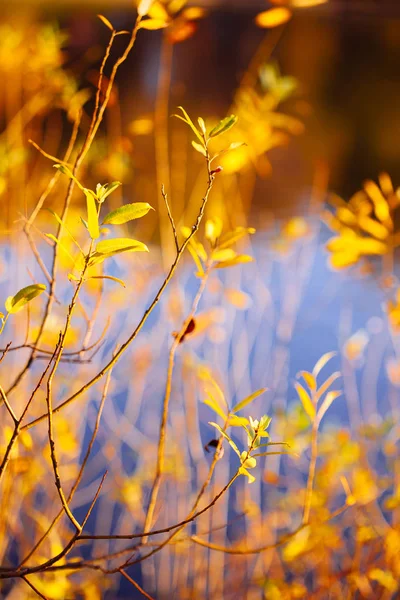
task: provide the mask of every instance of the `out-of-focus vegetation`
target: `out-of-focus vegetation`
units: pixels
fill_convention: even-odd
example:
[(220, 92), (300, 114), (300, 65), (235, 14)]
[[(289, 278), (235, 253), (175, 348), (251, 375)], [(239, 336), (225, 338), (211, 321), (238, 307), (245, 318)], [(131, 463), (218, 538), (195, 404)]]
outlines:
[[(175, 48), (199, 34), (201, 21), (214, 18), (201, 6), (187, 5), (185, 0), (142, 0), (134, 5), (129, 28), (117, 27), (108, 12), (94, 21), (109, 37), (104, 48), (92, 47), (75, 56), (68, 30), (53, 23), (12, 16), (0, 26), (0, 125), (1, 280), (2, 284), (0, 379), (0, 590), (3, 598), (244, 598), (396, 598), (400, 578), (399, 363), (400, 289), (396, 275), (400, 191), (387, 173), (373, 174), (349, 200), (330, 192), (327, 163), (315, 159), (312, 186), (298, 213), (279, 220), (256, 208), (261, 185), (273, 172), (276, 158), (290, 152), (292, 141), (304, 135), (312, 108), (300, 80), (283, 71), (271, 56), (293, 15), (329, 4), (320, 0), (287, 0), (251, 16), (254, 30), (265, 29), (265, 37), (243, 74), (225, 114), (198, 114), (170, 103)], [(154, 107), (136, 113), (123, 98), (123, 88), (130, 85), (126, 66), (140, 59), (141, 36), (156, 36), (161, 66), (156, 76), (146, 63), (140, 68), (157, 83)], [(343, 282), (379, 299), (370, 315), (347, 304), (337, 315), (332, 308), (332, 296)], [(328, 264), (332, 270), (330, 284), (321, 284)], [(318, 283), (307, 291), (314, 270)], [(309, 312), (307, 319), (300, 319), (304, 305)]]

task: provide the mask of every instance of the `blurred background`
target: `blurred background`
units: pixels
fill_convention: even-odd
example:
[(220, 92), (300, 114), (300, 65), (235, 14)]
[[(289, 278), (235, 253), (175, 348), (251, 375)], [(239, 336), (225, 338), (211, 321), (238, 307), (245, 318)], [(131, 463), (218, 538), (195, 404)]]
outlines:
[[(192, 131), (173, 116), (182, 105), (194, 119), (201, 115), (209, 128), (231, 112), (240, 118), (225, 140), (248, 145), (224, 156), (204, 217), (222, 220), (224, 232), (255, 226), (257, 233), (242, 237), (238, 247), (255, 261), (214, 272), (200, 301), (195, 331), (177, 351), (167, 431), (166, 467), (154, 521), (159, 528), (184, 519), (212, 461), (203, 448), (216, 435), (208, 422), (217, 418), (204, 403), (206, 393), (198, 374), (199, 367), (209, 367), (231, 405), (262, 387), (269, 390), (251, 405), (252, 416), (272, 415), (271, 439), (289, 441), (297, 458), (273, 456), (258, 465), (256, 482), (249, 485), (244, 477), (178, 541), (128, 572), (156, 599), (204, 599), (293, 600), (297, 598), (395, 598), (400, 578), (400, 467), (399, 460), (400, 338), (388, 308), (398, 306), (395, 253), (381, 270), (380, 255), (345, 272), (335, 269), (326, 246), (332, 206), (345, 206), (366, 181), (388, 172), (395, 190), (400, 181), (400, 4), (394, 1), (310, 0), (200, 0), (196, 2), (162, 1), (169, 26), (155, 30), (140, 30), (134, 49), (118, 72), (105, 116), (78, 177), (87, 188), (117, 180), (123, 183), (106, 201), (108, 211), (130, 202), (148, 202), (156, 209), (119, 232), (147, 243), (151, 252), (112, 258), (106, 272), (127, 282), (123, 290), (113, 282), (87, 284), (72, 323), (66, 347), (80, 358), (60, 365), (54, 401), (57, 405), (93, 376), (109, 359), (116, 344), (124, 342), (150, 304), (174, 256), (173, 236), (160, 189), (164, 183), (178, 230), (195, 222), (207, 178), (202, 156), (191, 147)], [(47, 210), (36, 210), (38, 200), (61, 214), (68, 182), (64, 176), (47, 194), (55, 163), (66, 155), (71, 136), (77, 135), (78, 147), (90, 125), (100, 67), (111, 34), (100, 13), (119, 31), (133, 28), (137, 5), (131, 0), (14, 1), (3, 5), (0, 26), (0, 161), (1, 299), (34, 281), (49, 283), (53, 247), (44, 234), (55, 234), (57, 223)], [(155, 470), (161, 408), (165, 392), (168, 354), (174, 335), (187, 315), (200, 282), (189, 255), (138, 338), (113, 372), (103, 420), (85, 475), (71, 505), (82, 517), (106, 468), (109, 475), (87, 528), (91, 533), (142, 531)], [(58, 502), (47, 449), (46, 425), (31, 429), (10, 465), (1, 498), (0, 553), (3, 565), (18, 564), (50, 524)], [(323, 353), (335, 351), (319, 383), (342, 372), (337, 388), (342, 393), (323, 422), (313, 505), (318, 525), (283, 549), (276, 541), (301, 523), (311, 452), (311, 424), (294, 388), (300, 371), (311, 371)], [(56, 418), (63, 484), (71, 487), (93, 428), (102, 388), (96, 386)], [(143, 598), (124, 578), (89, 571), (72, 576), (68, 570), (31, 577), (47, 598)], [(1, 381), (13, 382), (30, 353), (26, 343), (37, 336), (44, 305), (39, 300), (19, 319), (10, 319), (2, 336), (4, 343), (22, 344), (21, 352), (10, 352), (0, 366)], [(47, 353), (53, 350), (71, 297), (71, 259), (60, 251), (57, 273), (57, 299), (40, 340)], [(203, 501), (211, 501), (237, 468), (237, 457), (227, 447)], [(66, 545), (72, 529), (62, 520), (30, 561), (44, 560)], [(85, 200), (76, 188), (68, 214), (69, 231), (85, 244)], [(71, 552), (71, 560), (123, 551), (124, 541), (96, 540)], [(42, 355), (10, 397), (20, 407), (44, 365)], [(11, 600), (38, 597), (21, 580), (2, 583), (1, 596)], [(102, 100), (113, 62), (125, 48), (127, 36), (116, 37), (100, 94)], [(327, 518), (343, 505), (351, 507), (345, 481), (359, 504), (338, 522)], [(42, 415), (45, 405), (43, 392), (31, 407), (32, 418)], [(87, 360), (80, 349), (98, 341), (98, 352)], [(395, 194), (387, 178), (379, 179), (386, 200)], [(271, 545), (264, 553), (241, 556), (243, 549)], [(246, 435), (236, 428), (232, 436), (246, 448)], [(68, 252), (76, 251), (67, 234), (62, 238)], [(209, 251), (202, 226), (198, 237)], [(284, 10), (271, 21), (270, 9)], [(209, 544), (218, 544), (228, 551), (214, 551)], [(9, 435), (4, 425), (1, 449)], [(192, 542), (195, 533), (207, 543)]]

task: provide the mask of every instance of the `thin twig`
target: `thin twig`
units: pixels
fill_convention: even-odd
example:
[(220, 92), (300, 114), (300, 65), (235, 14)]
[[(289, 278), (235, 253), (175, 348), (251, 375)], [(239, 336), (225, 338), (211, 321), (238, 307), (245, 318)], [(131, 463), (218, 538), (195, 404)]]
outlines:
[(149, 600), (154, 600), (154, 598), (147, 593), (142, 587), (135, 581), (121, 568), (119, 571), (142, 595)]
[(21, 576), (22, 580), (40, 597), (45, 600), (48, 600), (48, 598), (37, 589), (25, 576)]
[(176, 252), (179, 252), (179, 241), (178, 239), (176, 227), (172, 213), (169, 205), (168, 198), (167, 194), (165, 190), (164, 183), (161, 188), (161, 193), (165, 203), (167, 209), (168, 217), (170, 221), (173, 233), (175, 244)]
[[(172, 386), (172, 381), (176, 352), (185, 335), (189, 324), (192, 320), (196, 312), (207, 282), (211, 267), (210, 262), (201, 281), (197, 294), (193, 301), (191, 309), (183, 323), (172, 344), (169, 354), (166, 384), (159, 433), (159, 438), (157, 454), (156, 474), (151, 491), (144, 527), (145, 532), (151, 527), (164, 468), (164, 460), (167, 423)], [(146, 539), (142, 540), (145, 544)]]
[[(137, 336), (150, 315), (157, 304), (172, 278), (175, 272), (187, 245), (198, 230), (203, 217), (208, 198), (212, 189), (215, 176), (211, 171), (210, 157), (207, 154), (207, 160), (208, 182), (206, 191), (202, 201), (196, 221), (189, 236), (182, 243), (166, 277), (150, 305), (144, 313), (139, 323), (114, 357), (87, 383), (63, 402), (53, 409), (55, 414), (73, 402), (83, 394), (106, 374), (109, 369), (115, 364)], [(29, 429), (47, 418), (47, 414), (44, 414), (24, 426), (24, 429)]]
[[(104, 406), (107, 396), (112, 373), (112, 369), (110, 369), (105, 382), (101, 399), (97, 413), (95, 424), (90, 441), (76, 480), (69, 493), (67, 499), (68, 504), (71, 502), (78, 487), (82, 479), (84, 471), (92, 451), (93, 446), (97, 435)], [(31, 557), (37, 550), (48, 536), (61, 517), (64, 511), (61, 509), (51, 523), (48, 528), (32, 549), (25, 557), (18, 567), (22, 567)]]

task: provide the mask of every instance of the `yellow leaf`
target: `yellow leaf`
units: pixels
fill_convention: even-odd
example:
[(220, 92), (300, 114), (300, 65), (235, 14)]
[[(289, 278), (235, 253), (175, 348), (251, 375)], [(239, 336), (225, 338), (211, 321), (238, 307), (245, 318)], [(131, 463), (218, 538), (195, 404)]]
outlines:
[(142, 17), (148, 14), (154, 1), (155, 0), (141, 0), (139, 3), (137, 10), (139, 16)]
[(169, 20), (169, 16), (167, 11), (162, 3), (158, 0), (154, 0), (150, 7), (150, 8), (147, 14), (153, 19), (168, 21)]
[(244, 310), (248, 309), (251, 305), (252, 301), (249, 295), (244, 292), (240, 290), (231, 289), (227, 288), (229, 289), (225, 289), (225, 295), (229, 302), (236, 308), (240, 310)]
[(291, 11), (285, 7), (277, 7), (262, 12), (257, 15), (255, 21), (258, 26), (262, 28), (273, 28), (281, 25), (289, 21), (292, 15)]
[(359, 240), (357, 246), (360, 253), (367, 255), (371, 254), (374, 255), (382, 255), (386, 253), (388, 249), (386, 244), (380, 241), (370, 238), (364, 238)]
[(243, 263), (248, 263), (253, 261), (254, 260), (252, 256), (246, 255), (238, 255), (233, 258), (216, 263), (215, 268), (219, 269), (224, 268), (232, 267)]
[(112, 31), (114, 31), (114, 29), (111, 23), (107, 18), (100, 14), (97, 15), (97, 16), (103, 23), (106, 27)]
[(96, 203), (95, 199), (91, 191), (85, 189), (84, 192), (86, 196), (87, 202), (87, 214), (88, 230), (90, 235), (93, 240), (98, 238), (100, 235), (97, 210)]
[(324, 4), (328, 2), (328, 0), (291, 0), (291, 6), (298, 8), (305, 8), (317, 6)]
[(183, 11), (182, 16), (187, 20), (197, 20), (202, 18), (206, 15), (206, 11), (202, 8), (198, 7), (190, 7), (188, 8), (187, 8)]
[(211, 258), (215, 261), (226, 261), (234, 259), (236, 257), (236, 253), (233, 249), (229, 248), (225, 248), (227, 249), (217, 249), (212, 252)]
[(317, 386), (315, 377), (310, 373), (306, 371), (301, 371), (299, 375), (302, 376), (311, 391), (313, 392), (315, 391)]
[(382, 586), (392, 593), (396, 592), (398, 588), (398, 584), (390, 571), (374, 568), (369, 571), (368, 575), (370, 579), (376, 581)]
[(390, 218), (389, 207), (387, 201), (376, 183), (370, 180), (369, 180), (364, 183), (364, 189), (373, 202), (376, 216), (382, 222), (383, 222)]
[(367, 216), (360, 216), (358, 219), (358, 224), (364, 231), (372, 236), (381, 240), (385, 240), (389, 234), (389, 230), (385, 226), (373, 219)]
[(300, 400), (301, 400), (304, 409), (312, 422), (315, 417), (316, 413), (316, 409), (310, 397), (304, 388), (297, 382), (294, 384)]
[(357, 263), (360, 257), (359, 253), (353, 252), (342, 251), (340, 252), (336, 252), (330, 256), (330, 262), (331, 266), (337, 269), (342, 269)]
[(315, 378), (316, 378), (325, 365), (337, 354), (334, 350), (333, 352), (329, 352), (322, 355), (315, 365), (313, 370), (312, 373)]
[(166, 28), (170, 22), (159, 19), (148, 19), (141, 21), (139, 25), (139, 28), (149, 30), (157, 30), (165, 28)]
[(310, 532), (310, 528), (306, 527), (298, 532), (286, 545), (283, 550), (283, 556), (285, 560), (289, 562), (295, 559), (307, 550), (309, 543)]

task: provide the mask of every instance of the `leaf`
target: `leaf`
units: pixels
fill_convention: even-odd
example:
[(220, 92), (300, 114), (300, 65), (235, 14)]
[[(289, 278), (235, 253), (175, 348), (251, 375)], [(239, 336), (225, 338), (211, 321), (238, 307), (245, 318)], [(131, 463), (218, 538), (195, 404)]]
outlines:
[(318, 411), (317, 416), (318, 422), (320, 422), (327, 411), (335, 399), (339, 397), (343, 393), (340, 391), (331, 391), (327, 393), (327, 394)]
[(233, 427), (237, 427), (240, 426), (245, 427), (249, 422), (247, 418), (243, 417), (239, 417), (236, 415), (231, 415), (229, 418), (228, 425)]
[(179, 115), (173, 115), (176, 117), (180, 119), (190, 126), (190, 127), (202, 144), (204, 144), (204, 141), (199, 131), (195, 126), (188, 114), (182, 106), (179, 106), (178, 109), (179, 109), (183, 112), (184, 117), (183, 117)]
[(239, 473), (248, 477), (248, 483), (252, 483), (257, 479), (252, 475), (242, 466), (241, 466), (238, 471)]
[(254, 234), (256, 230), (253, 228), (238, 227), (233, 231), (228, 233), (221, 237), (220, 242), (218, 246), (219, 249), (225, 248), (230, 246), (238, 241), (248, 234)]
[(209, 137), (215, 137), (227, 131), (237, 123), (238, 117), (232, 114), (228, 117), (227, 117), (220, 121), (218, 125), (213, 128), (210, 132)]
[(317, 385), (315, 377), (310, 373), (306, 371), (300, 371), (299, 376), (303, 377), (303, 378), (311, 391), (314, 392), (316, 389)]
[(111, 23), (107, 18), (100, 14), (96, 15), (110, 31), (114, 32), (114, 28)]
[(239, 457), (240, 459), (240, 454), (239, 450), (236, 445), (230, 437), (224, 432), (220, 426), (213, 422), (209, 422), (209, 424), (216, 428), (220, 433), (228, 442)]
[(63, 223), (59, 216), (58, 216), (56, 212), (49, 208), (44, 209), (46, 210), (52, 214), (60, 225), (61, 228), (60, 232), (62, 229), (65, 229), (69, 236), (81, 252), (84, 254), (82, 249), (68, 228), (65, 223)]
[(165, 28), (166, 28), (170, 22), (159, 19), (148, 19), (141, 21), (139, 25), (139, 28), (149, 30), (157, 30)]
[(300, 400), (301, 400), (304, 409), (312, 422), (315, 417), (316, 413), (316, 409), (310, 397), (307, 392), (300, 383), (297, 382), (294, 384)]
[(252, 469), (256, 467), (257, 463), (257, 461), (251, 456), (249, 456), (248, 451), (243, 451), (240, 456), (242, 464), (243, 467)]
[(121, 186), (123, 184), (119, 181), (115, 181), (108, 184), (101, 186), (99, 183), (96, 187), (96, 192), (99, 202), (104, 202), (107, 197), (114, 192), (117, 188)]
[(229, 248), (223, 249), (218, 249), (217, 247), (217, 249), (213, 251), (211, 257), (214, 261), (218, 261), (223, 262), (225, 261), (234, 259), (237, 255), (235, 251), (233, 249)]
[(206, 150), (205, 150), (204, 146), (198, 143), (198, 142), (193, 141), (191, 142), (194, 149), (205, 157), (207, 156)]
[(210, 397), (204, 400), (204, 404), (205, 404), (210, 407), (213, 411), (225, 421), (227, 417), (222, 410), (215, 400), (214, 398)]
[(90, 279), (106, 279), (111, 280), (118, 283), (123, 287), (126, 288), (126, 285), (124, 281), (118, 278), (111, 276), (105, 275), (101, 275), (103, 276), (92, 276), (87, 278)]
[(110, 257), (123, 252), (137, 252), (143, 251), (148, 252), (147, 246), (141, 242), (127, 238), (115, 238), (110, 240), (106, 240), (99, 242), (94, 253), (91, 257), (89, 265), (98, 264)]
[(77, 262), (67, 249), (58, 238), (57, 238), (52, 234), (45, 234), (46, 238), (47, 237), (60, 246), (60, 247), (64, 252), (70, 259), (73, 263)]
[(202, 264), (198, 255), (196, 251), (190, 243), (189, 243), (187, 247), (189, 252), (191, 255), (196, 266), (197, 267), (199, 276), (202, 277), (204, 276), (204, 270)]
[(118, 225), (126, 223), (132, 220), (141, 218), (147, 214), (150, 210), (154, 210), (149, 203), (142, 202), (127, 204), (120, 207), (114, 210), (107, 214), (103, 221), (103, 225), (109, 224), (114, 225)]
[(319, 359), (315, 365), (313, 370), (312, 373), (315, 378), (317, 378), (317, 377), (322, 368), (338, 353), (334, 351), (325, 354)]
[(255, 21), (258, 26), (262, 28), (273, 28), (281, 25), (287, 22), (291, 18), (292, 14), (288, 8), (284, 7), (277, 7), (262, 12), (257, 15)]
[(29, 302), (36, 297), (43, 293), (46, 289), (46, 285), (42, 284), (33, 284), (23, 288), (13, 296), (8, 297), (5, 303), (5, 307), (8, 313), (13, 314), (18, 312)]
[(197, 121), (204, 136), (206, 136), (206, 128), (205, 123), (203, 118), (199, 117), (198, 117)]
[(246, 263), (253, 262), (254, 258), (248, 255), (238, 255), (234, 258), (229, 260), (219, 262), (214, 265), (214, 268), (218, 269), (232, 267), (237, 265), (240, 264)]
[(88, 229), (90, 236), (93, 240), (97, 239), (100, 235), (99, 227), (98, 216), (95, 198), (93, 194), (90, 190), (85, 189), (84, 192), (86, 197), (87, 203), (87, 215)]
[(146, 15), (149, 11), (154, 1), (155, 0), (141, 0), (137, 8), (138, 16), (142, 17)]
[(121, 251), (122, 250), (130, 249), (134, 248), (136, 252), (137, 251), (149, 251), (146, 245), (136, 240), (128, 238), (112, 238), (114, 239), (100, 241), (97, 245), (96, 252), (103, 254), (107, 254)]
[(333, 384), (337, 379), (341, 377), (341, 373), (339, 372), (334, 372), (333, 374), (329, 376), (327, 380), (323, 383), (317, 391), (315, 395), (315, 400), (317, 403), (320, 399), (327, 391)]
[(85, 189), (72, 172), (68, 167), (62, 164), (56, 164), (52, 165), (62, 173), (66, 175), (74, 181), (82, 191), (85, 191)]
[(219, 157), (220, 156), (225, 154), (231, 151), (238, 149), (242, 147), (247, 146), (247, 144), (243, 142), (234, 142), (229, 145), (229, 147), (216, 153), (212, 158), (212, 161)]
[(238, 403), (232, 408), (232, 412), (235, 413), (242, 409), (249, 404), (256, 398), (267, 391), (268, 388), (262, 388), (254, 392)]

